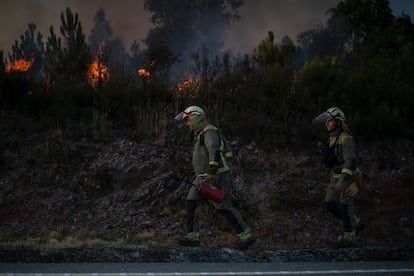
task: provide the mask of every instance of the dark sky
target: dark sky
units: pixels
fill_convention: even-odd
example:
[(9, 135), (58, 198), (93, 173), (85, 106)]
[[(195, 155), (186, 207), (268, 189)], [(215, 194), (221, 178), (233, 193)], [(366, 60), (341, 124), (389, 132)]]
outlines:
[[(29, 22), (35, 23), (38, 29), (44, 36), (44, 42), (49, 34), (49, 27), (53, 25), (57, 34), (60, 23), (60, 13), (69, 6), (74, 13), (78, 13), (83, 26), (84, 33), (88, 36), (93, 25), (93, 17), (99, 8), (103, 8), (114, 32), (113, 38), (120, 38), (124, 43), (125, 49), (129, 50), (131, 44), (136, 39), (143, 48), (142, 38), (144, 39), (151, 24), (149, 20), (150, 14), (143, 11), (143, 0), (0, 0), (0, 49), (6, 53), (11, 50), (11, 46), (27, 28)], [(275, 32), (277, 42), (285, 35), (289, 35), (295, 42), (297, 33), (311, 29), (320, 24), (324, 25), (327, 18), (325, 12), (330, 8), (335, 7), (340, 0), (246, 0), (244, 5), (239, 11), (242, 20), (235, 23), (229, 28), (226, 49), (231, 48), (234, 52), (249, 53), (266, 37), (269, 30)], [(395, 15), (399, 15), (403, 12), (409, 14), (414, 22), (414, 0), (390, 0)]]

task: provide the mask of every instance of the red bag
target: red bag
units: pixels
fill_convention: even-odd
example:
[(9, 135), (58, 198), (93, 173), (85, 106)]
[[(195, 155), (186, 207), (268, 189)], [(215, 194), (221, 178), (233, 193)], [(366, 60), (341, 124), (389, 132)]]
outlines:
[(220, 203), (223, 201), (225, 193), (224, 192), (224, 185), (218, 182), (216, 183), (217, 188), (212, 186), (208, 182), (204, 180), (205, 181), (201, 181), (197, 189), (198, 193), (204, 197), (205, 197), (216, 202), (216, 203)]

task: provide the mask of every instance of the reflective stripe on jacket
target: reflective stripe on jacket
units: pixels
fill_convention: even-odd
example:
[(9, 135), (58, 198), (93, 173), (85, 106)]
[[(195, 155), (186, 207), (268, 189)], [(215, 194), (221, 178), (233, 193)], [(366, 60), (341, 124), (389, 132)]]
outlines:
[(351, 180), (356, 172), (358, 171), (357, 166), (357, 150), (355, 141), (353, 137), (346, 132), (342, 131), (339, 135), (337, 142), (336, 140), (337, 136), (329, 136), (329, 147), (334, 147), (334, 154), (337, 160), (337, 164), (333, 169), (333, 177), (342, 180), (347, 181)]
[(207, 175), (208, 164), (213, 165), (218, 167), (217, 173), (221, 173), (226, 172), (230, 170), (223, 152), (224, 150), (224, 143), (216, 127), (208, 123), (204, 128), (195, 138), (193, 152), (192, 162), (196, 176), (200, 176), (202, 177)]

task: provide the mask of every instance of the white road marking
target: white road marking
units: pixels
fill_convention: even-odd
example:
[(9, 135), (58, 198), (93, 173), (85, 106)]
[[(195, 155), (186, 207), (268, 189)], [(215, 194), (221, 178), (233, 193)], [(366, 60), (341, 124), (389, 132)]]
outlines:
[(401, 268), (399, 269), (364, 269), (342, 270), (314, 270), (292, 271), (267, 271), (259, 272), (261, 271), (241, 272), (157, 272), (135, 273), (0, 273), (0, 276), (27, 276), (31, 275), (40, 276), (75, 276), (79, 275), (104, 276), (216, 276), (239, 275), (241, 276), (246, 275), (301, 275), (324, 274), (342, 274), (381, 273), (414, 273), (414, 268)]

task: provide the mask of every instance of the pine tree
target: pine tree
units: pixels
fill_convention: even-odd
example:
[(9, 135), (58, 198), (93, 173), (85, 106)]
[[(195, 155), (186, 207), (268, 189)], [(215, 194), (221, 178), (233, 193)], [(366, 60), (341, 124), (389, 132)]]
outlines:
[(110, 24), (106, 19), (106, 15), (104, 10), (103, 9), (99, 9), (95, 15), (94, 19), (95, 25), (91, 31), (91, 33), (89, 37), (88, 38), (89, 45), (92, 53), (96, 53), (98, 51), (99, 47), (103, 47), (103, 46), (108, 44), (110, 40), (113, 33), (112, 28)]
[(50, 65), (54, 73), (63, 75), (71, 79), (75, 78), (83, 78), (86, 73), (88, 64), (90, 63), (91, 59), (89, 48), (85, 41), (85, 36), (83, 33), (81, 23), (78, 18), (78, 13), (73, 14), (70, 8), (68, 7), (65, 14), (63, 11), (61, 14), (61, 22), (60, 31), (63, 39), (59, 38), (54, 32), (53, 26), (50, 27), (50, 35), (48, 38), (46, 46), (46, 55)]

